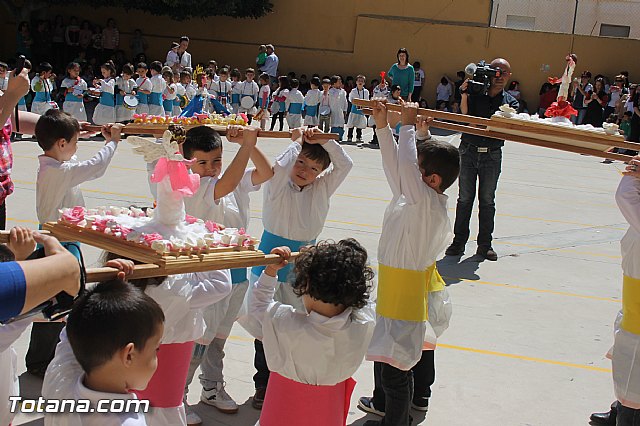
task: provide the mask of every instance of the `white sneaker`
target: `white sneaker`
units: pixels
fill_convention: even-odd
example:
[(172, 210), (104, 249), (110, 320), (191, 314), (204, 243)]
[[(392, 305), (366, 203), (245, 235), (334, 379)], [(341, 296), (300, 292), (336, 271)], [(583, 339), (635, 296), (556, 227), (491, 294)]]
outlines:
[(225, 386), (224, 382), (216, 382), (216, 386), (214, 388), (210, 389), (203, 388), (201, 395), (201, 401), (207, 404), (215, 407), (221, 412), (230, 414), (238, 412), (238, 406), (234, 400), (229, 396), (224, 387)]

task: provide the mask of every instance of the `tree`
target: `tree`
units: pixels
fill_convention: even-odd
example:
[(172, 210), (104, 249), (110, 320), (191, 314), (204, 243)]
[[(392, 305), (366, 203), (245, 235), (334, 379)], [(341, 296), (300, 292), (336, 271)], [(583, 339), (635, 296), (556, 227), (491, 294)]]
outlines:
[[(212, 16), (228, 16), (236, 18), (259, 18), (272, 11), (273, 5), (269, 0), (203, 0), (199, 1), (181, 0), (104, 0), (100, 2), (100, 6), (122, 7), (126, 10), (136, 9), (156, 15), (165, 15), (179, 21), (196, 18), (204, 18)], [(11, 14), (16, 22), (29, 21), (32, 13), (53, 5), (72, 5), (80, 2), (75, 0), (50, 0), (46, 1), (36, 0), (0, 0), (0, 4)]]

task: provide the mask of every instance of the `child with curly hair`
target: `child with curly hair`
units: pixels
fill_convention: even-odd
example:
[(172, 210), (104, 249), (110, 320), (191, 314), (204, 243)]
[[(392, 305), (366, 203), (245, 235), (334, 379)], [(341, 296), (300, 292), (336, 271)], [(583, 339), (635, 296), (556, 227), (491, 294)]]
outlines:
[[(294, 265), (295, 275), (293, 290), (303, 300), (304, 310), (274, 300), (278, 271), (286, 266), (291, 255), (289, 247), (276, 247), (270, 252), (282, 256), (282, 262), (267, 266), (254, 286), (248, 315), (262, 327), (262, 342), (271, 373), (259, 423), (262, 426), (280, 425), (285, 415), (289, 424), (304, 424), (310, 426), (345, 426), (350, 399), (355, 383), (351, 377), (361, 364), (375, 325), (374, 309), (369, 300), (373, 270), (368, 266), (366, 250), (354, 239), (345, 239), (336, 243), (327, 241), (302, 249)], [(324, 413), (320, 417), (311, 413)]]

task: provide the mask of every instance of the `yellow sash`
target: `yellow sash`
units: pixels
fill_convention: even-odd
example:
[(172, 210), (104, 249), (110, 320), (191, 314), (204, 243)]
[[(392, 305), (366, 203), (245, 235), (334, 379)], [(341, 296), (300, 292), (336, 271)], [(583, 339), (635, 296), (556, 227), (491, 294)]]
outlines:
[(443, 290), (445, 285), (444, 281), (438, 272), (435, 263), (425, 270), (419, 271), (396, 268), (379, 264), (378, 277), (377, 304), (377, 314), (391, 319), (420, 322), (428, 320), (428, 292)]
[(623, 294), (622, 298), (623, 304), (623, 317), (621, 323), (621, 327), (628, 332), (640, 335), (640, 279), (623, 276)]

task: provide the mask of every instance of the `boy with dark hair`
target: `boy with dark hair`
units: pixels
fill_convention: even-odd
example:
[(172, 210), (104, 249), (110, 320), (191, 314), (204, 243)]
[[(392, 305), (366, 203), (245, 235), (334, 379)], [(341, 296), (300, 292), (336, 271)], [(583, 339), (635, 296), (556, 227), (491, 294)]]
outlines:
[(296, 78), (290, 80), (290, 89), (285, 104), (287, 122), (289, 129), (302, 127), (302, 114), (303, 104), (305, 99), (303, 94), (299, 89), (299, 82)]
[[(387, 110), (384, 102), (375, 102), (374, 111), (384, 170), (392, 190), (393, 198), (385, 213), (378, 251), (379, 268), (376, 328), (366, 358), (375, 362), (374, 370), (376, 381), (382, 386), (385, 398), (383, 421), (366, 421), (365, 426), (386, 425), (407, 426), (411, 423), (409, 411), (412, 400), (412, 367), (418, 363), (423, 355), (423, 349), (434, 350), (437, 337), (447, 328), (451, 307), (446, 303), (447, 293), (435, 267), (435, 261), (444, 248), (451, 228), (447, 212), (447, 196), (443, 193), (455, 180), (459, 172), (459, 155), (457, 149), (446, 143), (431, 142), (426, 118), (417, 118), (417, 103), (403, 103), (398, 144), (394, 140), (387, 118)], [(416, 144), (416, 139), (427, 140)]]
[[(273, 167), (273, 177), (265, 185), (263, 196), (263, 224), (264, 230), (259, 249), (266, 253), (279, 246), (287, 246), (296, 252), (301, 247), (313, 243), (322, 230), (330, 207), (330, 198), (346, 177), (353, 165), (352, 160), (335, 140), (315, 140), (311, 137), (320, 131), (312, 127), (311, 129), (292, 129), (293, 143), (277, 158)], [(260, 340), (255, 340), (256, 353), (254, 363), (258, 371), (254, 376), (256, 391), (251, 404), (256, 408), (261, 408), (270, 375)], [(279, 286), (275, 296), (276, 300), (302, 309), (302, 301), (293, 291), (288, 278), (290, 268), (283, 268), (278, 273)], [(241, 324), (255, 336), (261, 336), (261, 330), (255, 328), (241, 317)], [(250, 281), (255, 283), (265, 267), (253, 267)], [(247, 291), (247, 301), (251, 302), (251, 291)], [(331, 163), (333, 168), (327, 170)]]
[(375, 323), (374, 307), (369, 302), (370, 284), (374, 274), (367, 261), (367, 251), (355, 239), (345, 239), (337, 243), (325, 241), (306, 248), (296, 260), (294, 267), (296, 277), (292, 285), (293, 292), (303, 300), (303, 309), (274, 301), (278, 281), (277, 274), (287, 264), (291, 251), (288, 247), (274, 248), (271, 252), (282, 256), (282, 263), (266, 267), (253, 289), (253, 296), (249, 309), (251, 319), (257, 323), (261, 332), (256, 337), (262, 338), (266, 357), (272, 372), (259, 423), (264, 426), (281, 425), (286, 417), (286, 424), (317, 426), (342, 426), (346, 424), (347, 410), (355, 382), (351, 377), (362, 363)]
[[(132, 400), (137, 398), (130, 390), (144, 390), (157, 368), (157, 353), (164, 330), (164, 315), (160, 306), (140, 289), (122, 280), (124, 274), (120, 273), (119, 278), (99, 284), (79, 298), (69, 316), (54, 358), (49, 367), (45, 376), (42, 393), (46, 399), (85, 399), (90, 401), (91, 409), (100, 408), (97, 401), (117, 399)], [(145, 403), (126, 403), (124, 412), (110, 414), (100, 413), (86, 414), (71, 413), (47, 414), (44, 421), (47, 426), (103, 425), (118, 424), (146, 426), (144, 411)], [(131, 273), (134, 264), (129, 261), (112, 261), (109, 265)]]
[(153, 85), (151, 81), (147, 76), (147, 72), (148, 68), (146, 63), (140, 61), (136, 66), (136, 74), (139, 76), (136, 80), (136, 95), (139, 102), (138, 106), (136, 108), (136, 113), (138, 114), (149, 113), (149, 96), (151, 92)]
[(165, 116), (162, 100), (163, 101), (162, 97), (167, 85), (162, 76), (162, 70), (163, 66), (161, 62), (155, 61), (150, 64), (149, 69), (152, 77), (148, 80), (151, 82), (151, 88), (148, 100), (149, 105), (148, 106), (150, 115)]
[[(217, 131), (202, 125), (189, 130), (182, 148), (185, 158), (197, 160), (191, 167), (191, 171), (200, 176), (200, 187), (193, 197), (185, 198), (186, 213), (204, 220), (210, 220), (231, 228), (248, 228), (250, 216), (249, 208), (250, 193), (260, 190), (260, 185), (272, 177), (273, 171), (268, 159), (256, 146), (258, 129), (251, 127), (242, 128), (242, 134), (239, 126), (228, 127), (227, 136), (228, 141), (240, 144), (240, 148), (228, 168), (221, 175), (223, 147), (222, 140)], [(201, 396), (201, 401), (225, 413), (236, 413), (239, 405), (226, 393), (223, 371), (224, 345), (242, 305), (248, 285), (247, 268), (231, 269), (232, 292), (218, 303), (205, 308), (204, 315), (207, 326), (205, 334), (195, 345), (187, 379), (186, 395), (189, 385), (198, 366), (201, 368), (200, 382), (203, 388)], [(187, 410), (188, 424), (197, 424), (199, 419), (195, 413)], [(246, 168), (250, 158), (255, 168)]]
[(331, 86), (329, 90), (330, 123), (331, 133), (338, 133), (340, 136), (340, 140), (342, 140), (344, 133), (345, 117), (348, 107), (347, 95), (345, 91), (342, 87), (342, 77), (335, 75), (330, 78)]
[(122, 124), (106, 125), (102, 127), (102, 133), (106, 141), (105, 146), (90, 160), (79, 162), (76, 157), (77, 145), (80, 128), (78, 121), (67, 113), (54, 109), (48, 111), (38, 119), (35, 129), (35, 135), (44, 153), (39, 156), (39, 166), (36, 185), (36, 209), (39, 222), (44, 223), (58, 220), (59, 214), (58, 210), (66, 207), (85, 206), (79, 184), (99, 178), (105, 173), (120, 140)]

